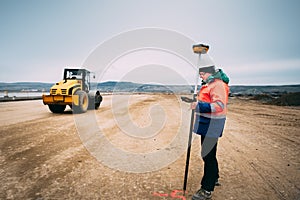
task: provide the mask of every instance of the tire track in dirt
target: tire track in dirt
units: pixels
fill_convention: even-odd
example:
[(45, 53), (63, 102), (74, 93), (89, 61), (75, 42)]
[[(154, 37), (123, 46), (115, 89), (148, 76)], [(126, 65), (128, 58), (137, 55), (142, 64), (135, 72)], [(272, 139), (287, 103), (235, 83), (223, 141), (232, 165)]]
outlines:
[(265, 174), (267, 172), (263, 170), (259, 165), (254, 163), (255, 162), (250, 162), (249, 164), (253, 169), (259, 175), (261, 179), (263, 179), (274, 192), (278, 195), (280, 199), (285, 200), (287, 199), (286, 195), (281, 191), (279, 189), (276, 185), (276, 184), (278, 181), (271, 176), (267, 176), (268, 177), (267, 179)]
[[(278, 140), (279, 139), (283, 139), (287, 142), (296, 147), (300, 145), (299, 139), (300, 139), (299, 134), (286, 134), (286, 133), (298, 132), (300, 125), (300, 110), (296, 109), (287, 107), (282, 107), (270, 105), (264, 105), (259, 102), (255, 102), (247, 100), (242, 100), (243, 104), (239, 103), (242, 101), (240, 101), (235, 105), (236, 100), (232, 100), (232, 105), (229, 105), (229, 108), (231, 115), (235, 115), (238, 120), (245, 122), (243, 123), (248, 124), (253, 128), (259, 128), (262, 130), (259, 132), (268, 132), (268, 135), (276, 136)], [(257, 137), (261, 137), (258, 134)], [(245, 112), (247, 114), (245, 117)]]
[[(230, 139), (222, 142), (222, 147), (218, 150), (223, 149), (225, 153), (219, 153), (220, 155), (219, 164), (221, 165), (220, 170), (222, 187), (221, 185), (222, 192), (216, 188), (216, 194), (213, 195), (218, 199), (271, 199), (273, 200), (278, 199), (282, 199), (282, 194), (278, 193), (275, 187), (271, 187), (270, 178), (264, 178), (259, 174), (252, 168), (252, 163), (258, 163), (265, 166), (265, 163), (260, 162), (254, 158), (250, 157), (248, 153), (243, 151), (240, 151), (239, 148), (235, 148), (236, 146), (236, 141)], [(270, 175), (265, 171), (261, 172), (267, 177)], [(242, 149), (245, 147), (240, 145), (238, 146)]]
[[(242, 195), (242, 199), (285, 199), (284, 194), (278, 189), (282, 189), (282, 185), (285, 184), (284, 176), (276, 171), (272, 166), (267, 163), (267, 160), (261, 161), (259, 153), (253, 151), (251, 147), (247, 145), (241, 140), (230, 135), (230, 139), (227, 139), (227, 141), (223, 142), (223, 147), (229, 156), (227, 155), (225, 159), (229, 159), (232, 163), (227, 165), (236, 166), (230, 170), (237, 171), (237, 173), (230, 174), (230, 176), (237, 176), (234, 185), (241, 185), (240, 191), (236, 192), (238, 194), (242, 192), (242, 190), (247, 191), (246, 193)], [(279, 180), (274, 178), (274, 176), (282, 178), (280, 180), (281, 184), (276, 186), (276, 184)], [(260, 166), (259, 170), (254, 166)], [(240, 144), (237, 147), (236, 144)]]
[[(75, 142), (73, 138), (76, 131), (72, 116), (68, 111), (66, 113), (59, 115), (54, 114), (49, 117), (43, 117), (32, 120), (27, 120), (24, 117), (23, 122), (16, 121), (17, 123), (4, 126), (1, 127), (0, 132), (2, 138), (0, 144), (3, 161), (1, 164), (2, 174), (1, 172), (2, 187), (1, 198), (21, 198), (26, 197), (37, 198), (40, 189), (44, 187), (55, 179), (55, 177), (63, 176), (70, 170), (62, 170), (63, 163), (59, 164), (59, 166), (52, 166), (58, 170), (50, 174), (46, 177), (42, 170), (49, 166), (48, 162), (49, 158), (54, 157), (65, 151), (64, 149), (69, 146), (78, 145), (82, 147), (80, 141)], [(12, 187), (13, 185), (17, 186), (19, 182), (23, 184), (16, 187)]]
[[(257, 126), (257, 118), (253, 115), (247, 115), (246, 120), (242, 114), (236, 114), (239, 112), (233, 112), (236, 110), (232, 108), (227, 120), (231, 123), (226, 132), (230, 134), (227, 141), (232, 141), (223, 145), (225, 149), (229, 146), (232, 147), (226, 150), (231, 154), (235, 154), (234, 158), (241, 157), (244, 161), (241, 168), (248, 171), (251, 175), (251, 168), (249, 171), (249, 166), (255, 171), (259, 178), (263, 180), (274, 193), (277, 194), (277, 199), (296, 199), (299, 194), (299, 189), (297, 186), (298, 179), (291, 174), (298, 174), (297, 161), (293, 166), (287, 163), (297, 160), (299, 154), (294, 150), (299, 148), (293, 140), (284, 140), (283, 146), (275, 140), (281, 140), (281, 135), (276, 134), (274, 139), (272, 130), (266, 129), (260, 126)], [(251, 110), (253, 105), (245, 103), (243, 106), (250, 110)], [(272, 113), (272, 108), (265, 109), (265, 113)], [(288, 153), (289, 158), (282, 159), (285, 154), (282, 150)], [(289, 120), (289, 117), (283, 117), (283, 120)], [(238, 146), (230, 145), (232, 144), (238, 144)], [(261, 188), (266, 188), (263, 184)], [(289, 142), (289, 146), (285, 144)]]
[[(139, 199), (172, 200), (171, 192), (182, 188), (185, 162), (185, 152), (175, 161), (159, 170), (145, 173), (131, 173), (108, 168), (90, 155), (83, 145), (77, 133), (77, 129), (73, 114), (69, 111), (61, 115), (51, 114), (46, 107), (43, 107), (36, 101), (31, 103), (20, 103), (17, 108), (12, 103), (4, 113), (11, 116), (11, 120), (7, 115), (2, 122), (9, 120), (10, 124), (0, 123), (0, 178), (1, 182), (0, 191), (0, 199)], [(241, 100), (231, 100), (224, 135), (219, 141), (218, 152), (222, 186), (215, 189), (213, 200), (234, 199), (250, 200), (255, 199), (299, 199), (299, 148), (296, 143), (284, 139), (280, 135), (285, 131), (292, 132), (299, 127), (298, 112), (291, 111), (293, 115), (283, 115), (288, 109), (273, 107), (261, 106)], [(199, 156), (199, 138), (193, 142), (189, 176), (187, 200), (198, 189), (203, 169), (202, 161)], [(170, 120), (174, 119), (170, 125), (179, 119), (173, 109), (174, 99), (164, 95), (163, 99), (148, 96), (150, 101), (146, 103), (147, 98), (138, 96), (131, 111), (133, 119), (139, 122), (147, 124), (147, 115), (143, 119), (137, 118), (145, 100), (145, 106), (152, 104), (151, 100), (163, 100), (166, 104), (166, 111), (170, 113)], [(110, 96), (104, 96), (104, 100), (99, 109), (95, 113), (97, 122), (102, 123), (109, 137), (121, 130), (113, 129), (116, 125), (111, 115), (111, 109)], [(36, 107), (32, 112), (26, 110), (22, 118), (12, 119), (24, 106)], [(277, 117), (289, 122), (277, 122), (267, 119)], [(290, 139), (294, 141), (299, 141), (299, 133), (295, 133)], [(135, 145), (132, 150), (137, 151), (145, 148), (140, 145)], [(187, 140), (188, 131), (183, 134), (182, 140)], [(169, 195), (164, 197), (154, 196), (155, 193)], [(280, 134), (273, 134), (274, 130), (279, 130)], [(174, 127), (167, 131), (176, 131)], [(269, 120), (261, 124), (264, 119)], [(88, 111), (90, 115), (94, 111)], [(191, 115), (187, 113), (187, 119)], [(269, 112), (269, 116), (263, 114)], [(184, 108), (188, 110), (188, 105)], [(146, 120), (145, 122), (137, 120)]]

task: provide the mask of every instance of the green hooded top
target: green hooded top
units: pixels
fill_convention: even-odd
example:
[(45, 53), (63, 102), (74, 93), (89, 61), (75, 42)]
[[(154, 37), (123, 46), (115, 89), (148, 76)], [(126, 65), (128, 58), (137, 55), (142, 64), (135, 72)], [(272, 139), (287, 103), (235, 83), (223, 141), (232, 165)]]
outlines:
[(205, 82), (203, 81), (204, 84), (208, 83), (214, 80), (215, 79), (219, 79), (223, 81), (224, 83), (228, 84), (229, 82), (229, 77), (221, 70), (223, 69), (218, 69), (217, 72), (208, 77), (208, 78)]

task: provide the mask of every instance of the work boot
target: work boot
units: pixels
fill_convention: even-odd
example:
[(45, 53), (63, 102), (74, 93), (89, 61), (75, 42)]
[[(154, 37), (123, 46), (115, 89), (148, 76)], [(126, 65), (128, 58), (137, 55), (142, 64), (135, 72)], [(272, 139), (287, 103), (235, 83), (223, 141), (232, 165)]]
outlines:
[(209, 191), (207, 191), (202, 188), (200, 189), (193, 195), (192, 200), (210, 200), (212, 196), (211, 192)]

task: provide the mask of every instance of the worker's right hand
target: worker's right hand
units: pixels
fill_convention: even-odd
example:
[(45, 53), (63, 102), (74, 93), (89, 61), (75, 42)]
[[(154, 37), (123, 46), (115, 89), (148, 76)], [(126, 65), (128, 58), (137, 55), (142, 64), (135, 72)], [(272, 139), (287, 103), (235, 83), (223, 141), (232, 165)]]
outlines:
[(198, 104), (198, 102), (192, 102), (190, 107), (192, 110), (196, 109), (196, 108)]

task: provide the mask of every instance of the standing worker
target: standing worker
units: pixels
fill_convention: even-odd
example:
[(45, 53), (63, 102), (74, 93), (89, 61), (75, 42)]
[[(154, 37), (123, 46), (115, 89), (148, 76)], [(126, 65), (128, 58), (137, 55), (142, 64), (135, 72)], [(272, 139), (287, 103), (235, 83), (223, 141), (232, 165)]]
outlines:
[(204, 162), (204, 173), (201, 182), (201, 188), (193, 195), (192, 200), (202, 200), (211, 199), (215, 186), (221, 184), (218, 182), (219, 174), (218, 162), (216, 157), (218, 138), (222, 136), (226, 118), (227, 105), (229, 92), (229, 79), (221, 69), (216, 70), (214, 65), (199, 68), (199, 74), (202, 81), (202, 86), (198, 94), (198, 101), (191, 104), (191, 108), (195, 109), (196, 117), (194, 125), (194, 133), (195, 133), (201, 136), (201, 156)]

